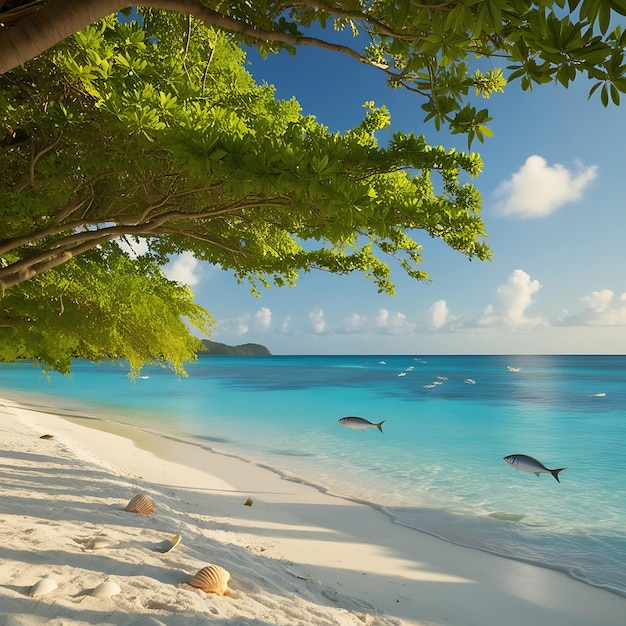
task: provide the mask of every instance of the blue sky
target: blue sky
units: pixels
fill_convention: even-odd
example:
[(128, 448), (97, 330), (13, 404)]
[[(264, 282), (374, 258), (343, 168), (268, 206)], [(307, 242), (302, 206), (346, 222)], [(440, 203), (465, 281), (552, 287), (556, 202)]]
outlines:
[[(625, 106), (602, 108), (598, 97), (586, 100), (590, 85), (582, 80), (568, 90), (550, 83), (524, 93), (515, 82), (485, 103), (493, 117), (493, 137), (471, 146), (484, 159), (483, 173), (473, 181), (483, 196), (483, 216), (494, 256), (492, 262), (468, 261), (466, 257), (424, 236), (424, 266), (433, 283), (417, 283), (392, 266), (397, 292), (393, 297), (377, 294), (374, 286), (361, 275), (339, 277), (320, 272), (303, 275), (296, 288), (264, 289), (261, 299), (250, 295), (247, 285), (237, 285), (231, 274), (183, 255), (168, 266), (168, 275), (191, 285), (197, 300), (209, 310), (218, 323), (211, 339), (230, 344), (254, 342), (266, 345), (273, 354), (513, 354), (626, 353), (626, 213), (624, 209), (626, 125)], [(423, 124), (420, 97), (403, 90), (390, 90), (376, 70), (326, 51), (303, 47), (294, 58), (282, 53), (264, 61), (252, 52), (250, 70), (257, 80), (275, 84), (278, 98), (297, 98), (305, 114), (312, 114), (333, 131), (344, 131), (361, 121), (365, 100), (390, 108), (393, 130), (425, 134), (429, 143), (466, 151), (466, 138), (436, 132), (432, 124)]]

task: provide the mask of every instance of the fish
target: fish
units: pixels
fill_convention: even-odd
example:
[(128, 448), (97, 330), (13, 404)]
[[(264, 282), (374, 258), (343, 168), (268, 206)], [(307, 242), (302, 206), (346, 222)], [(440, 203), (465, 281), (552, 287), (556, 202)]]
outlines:
[(504, 456), (503, 459), (506, 462), (512, 467), (521, 471), (530, 472), (538, 476), (542, 473), (550, 473), (560, 484), (560, 480), (558, 474), (567, 468), (549, 469), (536, 459), (530, 456), (521, 454)]
[(364, 418), (353, 416), (339, 418), (338, 422), (344, 426), (351, 429), (360, 430), (364, 430), (368, 428), (377, 428), (382, 434), (382, 424), (387, 420), (383, 420), (378, 423), (374, 423)]

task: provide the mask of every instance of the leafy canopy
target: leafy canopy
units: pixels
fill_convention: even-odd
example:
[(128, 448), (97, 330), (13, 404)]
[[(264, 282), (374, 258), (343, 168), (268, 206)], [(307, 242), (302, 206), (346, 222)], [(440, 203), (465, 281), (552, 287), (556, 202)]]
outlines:
[(190, 334), (186, 320), (204, 334), (209, 334), (213, 323), (206, 311), (193, 302), (193, 295), (188, 287), (167, 280), (158, 267), (148, 259), (130, 260), (114, 243), (103, 249), (94, 249), (63, 265), (62, 270), (52, 270), (7, 291), (2, 299), (2, 318), (0, 322), (0, 360), (14, 360), (18, 358), (33, 358), (47, 369), (52, 368), (65, 374), (69, 373), (73, 357), (80, 357), (97, 361), (103, 358), (123, 358), (129, 363), (131, 375), (137, 375), (145, 363), (166, 364), (178, 374), (184, 374), (184, 362), (194, 359), (198, 351), (202, 349), (201, 342)]
[[(243, 67), (244, 53), (222, 33), (176, 15), (147, 11), (140, 22), (119, 23), (114, 16), (90, 26), (47, 53), (0, 78), (0, 121), (9, 132), (4, 142), (5, 167), (0, 173), (0, 262), (2, 358), (31, 357), (66, 372), (72, 357), (126, 357), (136, 371), (144, 361), (171, 363), (178, 370), (198, 345), (187, 328), (188, 321), (206, 334), (213, 320), (194, 303), (188, 288), (168, 282), (159, 269), (172, 254), (186, 252), (230, 271), (253, 286), (293, 285), (301, 273), (319, 269), (343, 275), (357, 270), (370, 278), (381, 292), (394, 293), (386, 257), (394, 257), (411, 277), (425, 281), (419, 237), (437, 237), (469, 258), (489, 259), (477, 190), (465, 180), (480, 173), (480, 157), (428, 145), (423, 137), (396, 133), (385, 147), (378, 144), (375, 133), (389, 126), (389, 111), (366, 102), (362, 123), (344, 134), (331, 133), (311, 116), (302, 116), (296, 101), (276, 101), (272, 85), (257, 85)], [(116, 244), (120, 237), (145, 239), (150, 252), (135, 261)]]
[[(220, 0), (144, 0), (141, 5), (186, 14), (231, 34), (239, 41), (257, 46), (263, 55), (285, 48), (293, 54), (299, 46), (315, 46), (349, 56), (386, 74), (390, 87), (406, 89), (422, 96), (425, 119), (467, 136), (468, 145), (491, 135), (489, 110), (474, 105), (476, 95), (486, 98), (503, 90), (507, 81), (519, 80), (523, 90), (554, 80), (566, 87), (581, 74), (590, 80), (590, 97), (598, 93), (603, 105), (618, 104), (626, 88), (624, 52), (626, 33), (622, 27), (626, 13), (626, 0), (419, 0), (303, 0), (255, 0), (251, 2), (224, 2)], [(23, 12), (0, 13), (0, 21), (9, 25), (0, 36), (0, 73), (5, 73), (97, 19), (132, 4), (119, 0), (17, 0), (16, 4), (25, 4)], [(495, 61), (495, 67), (483, 69)]]

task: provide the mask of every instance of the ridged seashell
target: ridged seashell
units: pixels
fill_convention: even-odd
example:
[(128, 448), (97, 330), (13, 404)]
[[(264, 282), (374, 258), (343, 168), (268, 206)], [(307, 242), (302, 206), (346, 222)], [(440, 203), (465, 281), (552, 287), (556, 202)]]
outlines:
[(140, 493), (133, 497), (128, 504), (125, 509), (127, 511), (147, 515), (151, 515), (154, 511), (156, 507), (154, 501), (149, 497), (145, 495)]
[(48, 578), (43, 578), (33, 585), (29, 592), (29, 596), (34, 597), (44, 595), (53, 591), (58, 587), (57, 583), (53, 580)]
[(121, 588), (115, 582), (107, 581), (102, 583), (97, 586), (92, 590), (91, 595), (98, 598), (108, 598), (121, 592)]
[(229, 593), (228, 582), (230, 579), (230, 573), (223, 568), (217, 565), (209, 565), (198, 571), (188, 582), (189, 585), (198, 588), (207, 593), (213, 593), (219, 595), (225, 595)]
[(158, 544), (155, 549), (156, 551), (164, 553), (168, 552), (177, 546), (180, 542), (183, 537), (179, 534), (174, 535)]

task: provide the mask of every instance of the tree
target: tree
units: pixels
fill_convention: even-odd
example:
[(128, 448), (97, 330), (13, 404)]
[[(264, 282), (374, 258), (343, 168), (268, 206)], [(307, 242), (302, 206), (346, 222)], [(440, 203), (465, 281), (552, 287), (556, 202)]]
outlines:
[[(378, 256), (394, 256), (411, 277), (426, 281), (416, 234), (423, 231), (471, 258), (489, 259), (477, 190), (466, 179), (480, 173), (480, 157), (428, 145), (423, 137), (396, 133), (387, 146), (378, 146), (375, 133), (389, 124), (389, 111), (366, 102), (363, 122), (345, 134), (331, 133), (313, 118), (301, 115), (297, 101), (276, 101), (272, 86), (256, 84), (243, 67), (244, 54), (225, 34), (178, 15), (147, 11), (141, 22), (119, 23), (114, 15), (81, 31), (44, 54), (0, 77), (0, 123), (9, 130), (3, 142), (3, 168), (0, 172), (0, 284), (3, 296), (0, 329), (3, 357), (28, 356), (65, 371), (72, 356), (130, 358), (135, 371), (145, 359), (178, 364), (196, 345), (184, 326), (185, 319), (206, 332), (211, 316), (193, 303), (189, 291), (166, 280), (158, 268), (173, 254), (189, 250), (198, 258), (233, 271), (239, 281), (249, 280), (252, 285), (293, 285), (301, 272), (319, 269), (341, 274), (359, 270), (372, 279), (380, 291), (394, 293), (388, 264)], [(150, 252), (135, 261), (117, 245), (120, 238), (147, 240)]]
[(52, 270), (5, 292), (1, 302), (0, 333), (0, 362), (22, 358), (35, 359), (45, 368), (68, 374), (74, 356), (98, 361), (103, 358), (123, 358), (129, 363), (131, 375), (137, 376), (145, 363), (166, 364), (178, 374), (185, 374), (184, 363), (194, 359), (202, 346), (200, 340), (190, 334), (188, 324), (209, 335), (213, 321), (206, 311), (193, 301), (193, 294), (189, 288), (166, 279), (156, 264), (145, 258), (132, 260), (116, 245), (109, 245), (104, 249), (96, 248), (63, 265), (62, 271)]
[[(432, 119), (437, 127), (447, 124), (453, 133), (467, 133), (469, 145), (475, 137), (481, 141), (491, 134), (487, 124), (490, 119), (487, 109), (477, 109), (467, 98), (474, 92), (485, 97), (503, 89), (506, 81), (500, 69), (480, 70), (472, 67), (472, 59), (479, 57), (508, 63), (508, 80), (520, 79), (523, 89), (555, 80), (566, 87), (581, 73), (591, 80), (590, 96), (597, 91), (605, 107), (611, 101), (618, 104), (626, 88), (624, 53), (626, 34), (620, 26), (612, 27), (613, 17), (626, 15), (626, 0), (426, 0), (419, 2), (408, 0), (314, 0), (256, 0), (252, 2), (224, 2), (220, 0), (144, 0), (141, 6), (169, 10), (192, 16), (208, 25), (230, 32), (243, 42), (256, 45), (266, 54), (285, 46), (292, 53), (301, 45), (317, 46), (346, 55), (386, 73), (390, 87), (403, 87), (422, 96), (425, 119)], [(24, 16), (16, 9), (3, 19), (10, 26), (0, 32), (0, 73), (7, 72), (100, 18), (131, 6), (128, 0), (24, 0)], [(337, 41), (324, 30), (324, 37), (313, 35), (311, 26), (327, 29), (331, 24), (335, 30), (350, 29), (355, 36), (353, 46)], [(33, 5), (43, 7), (32, 13)]]

